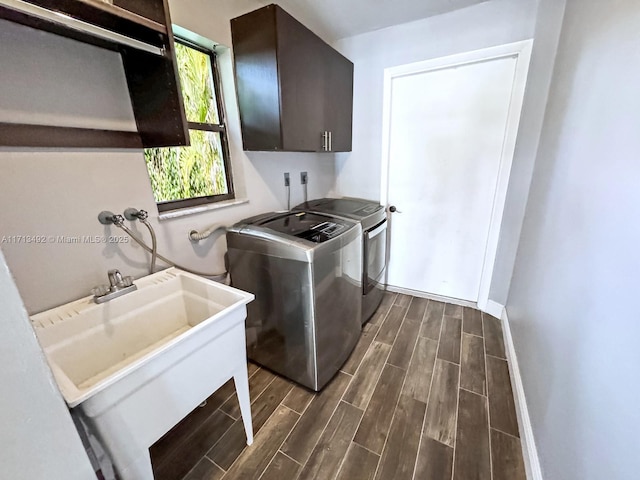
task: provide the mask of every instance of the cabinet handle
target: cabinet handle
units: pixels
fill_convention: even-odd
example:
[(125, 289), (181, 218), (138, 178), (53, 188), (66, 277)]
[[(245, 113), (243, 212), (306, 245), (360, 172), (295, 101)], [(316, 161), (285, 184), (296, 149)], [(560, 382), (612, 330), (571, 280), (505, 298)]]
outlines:
[(332, 151), (332, 133), (330, 130), (328, 133), (328, 139), (329, 137), (328, 144), (328, 150), (331, 151)]
[(322, 150), (324, 151), (328, 151), (328, 141), (329, 143), (328, 136), (328, 132), (326, 131), (325, 130), (322, 134)]

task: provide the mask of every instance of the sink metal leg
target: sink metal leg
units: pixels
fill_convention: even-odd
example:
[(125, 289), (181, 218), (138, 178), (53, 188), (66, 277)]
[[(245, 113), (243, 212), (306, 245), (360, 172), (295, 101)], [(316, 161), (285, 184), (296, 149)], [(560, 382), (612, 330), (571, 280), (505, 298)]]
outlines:
[(234, 376), (234, 381), (238, 398), (247, 440), (247, 445), (251, 445), (253, 442), (253, 433), (251, 413), (251, 402), (249, 393), (248, 374), (245, 364), (244, 371), (237, 372)]

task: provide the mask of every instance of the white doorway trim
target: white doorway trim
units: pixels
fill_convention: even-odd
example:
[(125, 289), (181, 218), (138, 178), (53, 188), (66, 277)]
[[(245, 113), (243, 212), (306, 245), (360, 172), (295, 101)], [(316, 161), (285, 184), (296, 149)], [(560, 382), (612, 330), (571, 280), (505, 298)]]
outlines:
[(465, 65), (508, 57), (516, 57), (516, 67), (503, 146), (501, 156), (496, 190), (494, 198), (486, 249), (484, 258), (477, 305), (480, 310), (486, 311), (489, 306), (489, 295), (494, 269), (506, 198), (523, 102), (529, 68), (533, 39), (517, 42), (449, 56), (388, 68), (384, 72), (383, 116), (382, 152), (381, 165), (381, 204), (387, 206), (389, 201), (388, 187), (390, 155), (391, 118), (392, 96), (392, 83), (395, 78)]

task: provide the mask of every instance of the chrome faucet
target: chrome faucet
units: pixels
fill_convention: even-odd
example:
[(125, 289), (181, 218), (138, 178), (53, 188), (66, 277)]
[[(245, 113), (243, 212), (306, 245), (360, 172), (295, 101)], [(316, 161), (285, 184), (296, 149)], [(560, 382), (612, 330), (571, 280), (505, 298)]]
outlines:
[(108, 277), (110, 285), (102, 285), (95, 287), (92, 291), (95, 303), (101, 304), (130, 292), (137, 290), (137, 286), (133, 282), (133, 277), (129, 276), (123, 277), (119, 270), (113, 269), (108, 271)]
[(123, 280), (123, 279), (122, 275), (119, 270), (115, 269), (113, 269), (108, 271), (108, 277), (110, 282), (110, 286), (113, 288), (114, 287), (119, 288), (121, 284), (122, 286)]

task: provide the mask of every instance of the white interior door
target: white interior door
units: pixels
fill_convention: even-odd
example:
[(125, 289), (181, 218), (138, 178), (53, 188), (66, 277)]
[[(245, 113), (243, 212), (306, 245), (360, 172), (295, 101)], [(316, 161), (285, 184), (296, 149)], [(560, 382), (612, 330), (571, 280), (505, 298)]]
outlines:
[[(474, 302), (478, 301), (497, 201), (505, 196), (497, 194), (501, 183), (506, 191), (505, 170), (507, 180), (512, 158), (505, 163), (505, 148), (509, 149), (509, 130), (517, 129), (520, 107), (513, 113), (514, 91), (517, 81), (518, 54), (490, 58), (481, 58), (432, 68), (427, 64), (387, 78), (387, 99), (385, 125), (388, 129), (386, 171), (387, 204), (396, 206), (399, 213), (392, 215), (390, 241), (389, 286)], [(499, 205), (500, 219), (503, 205)]]

